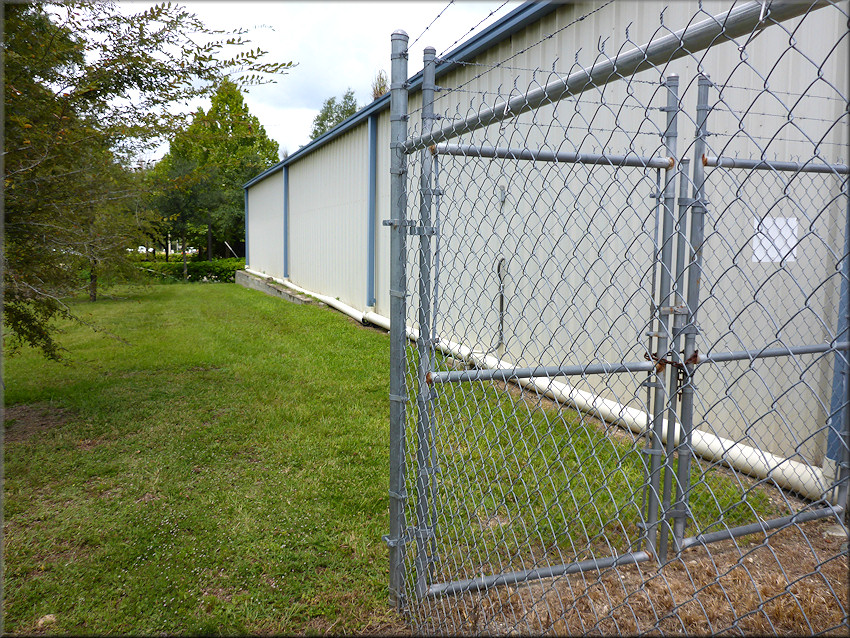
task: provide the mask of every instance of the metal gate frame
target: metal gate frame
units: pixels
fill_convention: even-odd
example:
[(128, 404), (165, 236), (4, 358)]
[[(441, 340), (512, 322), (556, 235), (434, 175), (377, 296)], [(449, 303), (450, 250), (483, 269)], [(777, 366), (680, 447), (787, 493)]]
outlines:
[[(677, 157), (678, 75), (668, 75), (664, 83), (667, 93), (664, 157), (573, 153), (449, 144), (450, 139), (632, 73), (660, 61), (667, 62), (710, 45), (722, 24), (728, 37), (749, 33), (759, 21), (762, 4), (755, 1), (597, 65), (588, 73), (580, 72), (438, 130), (434, 130), (435, 49), (425, 49), (422, 91), (422, 135), (407, 139), (407, 34), (398, 30), (392, 36), (391, 128), (391, 219), (383, 223), (391, 227), (390, 534), (385, 537), (390, 553), (390, 590), (393, 606), (405, 610), (409, 589), (417, 600), (657, 559), (662, 565), (670, 559), (669, 537), (676, 557), (688, 548), (845, 513), (850, 481), (850, 409), (850, 393), (845, 359), (837, 356), (829, 429), (828, 456), (838, 469), (834, 494), (817, 509), (691, 537), (685, 536), (689, 506), (695, 378), (699, 365), (849, 350), (850, 206), (847, 211), (837, 342), (703, 354), (696, 349), (704, 223), (708, 201), (705, 190), (706, 168), (803, 172), (849, 175), (847, 165), (745, 160), (705, 156), (711, 80), (705, 74), (698, 77), (697, 128), (692, 160)], [(656, 327), (647, 334), (653, 360), (582, 365), (438, 372), (434, 365), (436, 350), (442, 347), (436, 331), (439, 260), (439, 157), (443, 155), (483, 157), (517, 161), (577, 163), (658, 170), (663, 189), (657, 193), (656, 227), (662, 234), (656, 249), (658, 276), (651, 312)], [(649, 459), (646, 481), (646, 514), (637, 551), (543, 568), (442, 583), (432, 583), (436, 541), (435, 478), (437, 469), (433, 404), (436, 385), (477, 380), (508, 380), (646, 371), (652, 409), (645, 452)], [(416, 341), (418, 360), (415, 394), (416, 417), (415, 524), (406, 526), (405, 459), (405, 430), (407, 402), (405, 342), (410, 338)], [(408, 234), (419, 238), (418, 331), (406, 326), (406, 243)], [(406, 155), (420, 152), (419, 220), (407, 220)], [(791, 2), (771, 5), (771, 16), (776, 22), (798, 16), (809, 6)], [(403, 571), (406, 545), (416, 544), (414, 584), (409, 588)], [(672, 467), (679, 460), (674, 484)], [(672, 264), (674, 243), (678, 259)]]

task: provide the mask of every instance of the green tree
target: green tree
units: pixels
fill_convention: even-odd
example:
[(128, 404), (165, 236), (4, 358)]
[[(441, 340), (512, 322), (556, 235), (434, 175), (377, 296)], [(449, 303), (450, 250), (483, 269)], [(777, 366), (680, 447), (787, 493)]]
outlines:
[[(239, 87), (232, 81), (224, 78), (217, 88), (208, 111), (198, 109), (188, 129), (174, 138), (168, 151), (173, 158), (183, 158), (194, 163), (207, 177), (203, 178), (215, 192), (215, 197), (210, 197), (205, 208), (198, 211), (197, 222), (206, 226), (206, 242), (208, 259), (214, 256), (213, 237), (219, 248), (224, 248), (224, 241), (231, 245), (244, 242), (244, 204), (242, 186), (247, 180), (279, 160), (279, 148), (277, 142), (269, 138), (259, 120), (249, 112)], [(211, 174), (216, 176), (216, 181), (210, 181)]]
[[(180, 6), (165, 4), (124, 16), (114, 3), (73, 2), (58, 4), (4, 4), (3, 21), (5, 155), (4, 160), (4, 331), (11, 351), (23, 342), (41, 349), (47, 357), (59, 358), (60, 351), (52, 321), (57, 316), (73, 316), (62, 298), (82, 287), (96, 286), (98, 273), (115, 261), (126, 260), (136, 206), (138, 181), (132, 178), (135, 156), (184, 127), (188, 114), (175, 113), (174, 106), (209, 93), (229, 74), (242, 85), (260, 83), (287, 70), (292, 63), (265, 64), (260, 49), (247, 50), (241, 31), (230, 34), (210, 31), (193, 15)], [(237, 47), (241, 52), (221, 62), (226, 48)], [(87, 263), (95, 271), (80, 279), (80, 265)], [(81, 242), (86, 233), (95, 233), (99, 241)]]
[(220, 193), (217, 185), (220, 180), (214, 168), (210, 166), (200, 167), (197, 161), (183, 154), (173, 152), (169, 152), (157, 164), (151, 172), (149, 193), (151, 206), (158, 214), (170, 233), (179, 238), (181, 247), (184, 279), (188, 279), (187, 248), (190, 237), (198, 237), (208, 211), (219, 203)]
[(356, 113), (358, 107), (355, 100), (353, 90), (349, 88), (343, 95), (339, 102), (335, 97), (328, 98), (324, 103), (319, 113), (314, 120), (310, 134), (311, 139), (316, 139), (347, 118)]

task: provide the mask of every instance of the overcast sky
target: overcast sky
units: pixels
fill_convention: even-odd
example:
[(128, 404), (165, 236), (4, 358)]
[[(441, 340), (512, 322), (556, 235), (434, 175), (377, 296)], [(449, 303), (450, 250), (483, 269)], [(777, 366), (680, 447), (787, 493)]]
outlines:
[[(274, 84), (249, 87), (246, 98), (250, 111), (257, 116), (269, 135), (291, 153), (308, 142), (311, 125), (325, 99), (343, 94), (348, 87), (353, 88), (359, 107), (371, 102), (370, 86), (379, 68), (389, 73), (390, 34), (398, 28), (408, 33), (412, 42), (421, 35), (410, 51), (409, 74), (417, 73), (422, 67), (422, 53), (425, 46), (434, 46), (439, 54), (450, 50), (518, 6), (518, 1), (491, 0), (387, 1), (302, 2), (286, 1), (236, 2), (191, 0), (182, 3), (201, 18), (208, 27), (220, 29), (248, 28), (253, 47), (258, 46), (269, 52), (268, 61), (293, 61), (298, 65)], [(150, 3), (126, 3), (138, 11)], [(468, 31), (483, 20), (473, 33)], [(272, 28), (255, 28), (265, 24)]]

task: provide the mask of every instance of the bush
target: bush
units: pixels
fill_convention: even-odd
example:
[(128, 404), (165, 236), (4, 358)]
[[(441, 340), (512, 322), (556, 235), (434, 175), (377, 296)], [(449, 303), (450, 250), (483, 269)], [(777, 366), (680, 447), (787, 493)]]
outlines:
[[(235, 271), (245, 268), (245, 260), (241, 258), (230, 258), (211, 261), (188, 261), (187, 265), (188, 281), (193, 282), (205, 281), (210, 282), (224, 282), (231, 283), (235, 281)], [(183, 280), (183, 263), (180, 259), (169, 262), (147, 262), (139, 267), (151, 276), (161, 280)]]

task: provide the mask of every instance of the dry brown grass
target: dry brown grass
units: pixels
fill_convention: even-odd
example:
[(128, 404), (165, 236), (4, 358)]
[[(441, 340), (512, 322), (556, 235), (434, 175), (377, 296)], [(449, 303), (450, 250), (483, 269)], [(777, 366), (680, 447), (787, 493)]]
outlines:
[(717, 634), (792, 635), (820, 633), (848, 635), (848, 559), (845, 539), (827, 534), (826, 529), (835, 521), (817, 521), (760, 536), (720, 542), (701, 548), (691, 548), (663, 567), (650, 563), (562, 577), (436, 601), (430, 604), (428, 628), (448, 633), (507, 633), (564, 635), (665, 634), (713, 635)]

